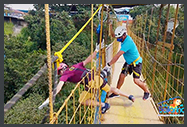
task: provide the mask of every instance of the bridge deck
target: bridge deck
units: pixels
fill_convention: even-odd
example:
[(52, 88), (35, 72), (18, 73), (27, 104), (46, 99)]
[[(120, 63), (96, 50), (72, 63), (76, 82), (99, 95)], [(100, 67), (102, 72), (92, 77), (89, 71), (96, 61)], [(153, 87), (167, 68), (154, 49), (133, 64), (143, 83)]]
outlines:
[[(135, 83), (134, 85), (132, 74), (131, 76), (127, 76), (123, 85), (121, 88), (121, 90), (128, 94), (132, 94), (136, 98), (134, 103), (130, 101), (126, 98), (122, 97), (118, 97), (109, 99), (107, 99), (107, 102), (109, 102), (111, 106), (111, 108), (103, 115), (103, 119), (102, 124), (162, 124), (164, 123), (160, 121), (156, 112), (150, 100), (146, 100), (145, 102), (142, 98), (143, 96), (143, 92)], [(116, 62), (115, 67), (114, 75), (113, 80), (111, 86), (116, 87), (117, 83), (118, 77), (121, 71), (121, 68), (124, 62), (125, 61), (123, 57), (120, 57), (118, 61)]]

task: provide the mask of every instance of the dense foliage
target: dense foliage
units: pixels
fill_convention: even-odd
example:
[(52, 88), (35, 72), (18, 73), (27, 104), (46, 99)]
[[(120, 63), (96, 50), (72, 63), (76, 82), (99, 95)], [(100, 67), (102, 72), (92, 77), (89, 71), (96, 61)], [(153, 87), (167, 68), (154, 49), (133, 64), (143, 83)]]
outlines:
[(28, 80), (32, 78), (34, 74), (38, 71), (40, 66), (44, 63), (42, 60), (44, 56), (45, 52), (41, 50), (33, 50), (32, 48), (34, 47), (34, 43), (27, 40), (22, 40), (24, 39), (20, 37), (8, 36), (5, 35), (4, 38), (4, 43), (5, 47), (4, 48), (4, 52), (6, 56), (4, 60), (4, 101), (6, 104), (6, 101), (10, 99), (15, 93), (17, 93), (19, 89), (23, 87), (23, 86)]
[(14, 27), (13, 23), (9, 22), (11, 23), (4, 22), (4, 31), (5, 35), (8, 35), (13, 33), (13, 25)]
[[(146, 25), (145, 30), (145, 35), (147, 41), (147, 39), (149, 29), (150, 21), (151, 19), (151, 29), (149, 41), (151, 43), (155, 43), (156, 39), (158, 23), (159, 15), (160, 4), (159, 7), (157, 4), (157, 6), (150, 4), (152, 5), (140, 6), (134, 7), (130, 12), (131, 16), (135, 19), (135, 21), (133, 25), (134, 29), (137, 33), (143, 31), (145, 25)], [(174, 42), (175, 47), (174, 52), (182, 53), (183, 55), (184, 51), (184, 4), (181, 4), (179, 8), (177, 19), (179, 22), (179, 24), (177, 28), (176, 27)], [(164, 30), (165, 28), (166, 15), (168, 7), (167, 5), (163, 7), (162, 11), (160, 27), (159, 32), (159, 36), (158, 41), (163, 41)], [(176, 13), (174, 6), (170, 6), (169, 18), (168, 20), (174, 19), (175, 15), (175, 11)], [(166, 39), (166, 43), (171, 43), (171, 40), (172, 34), (168, 32), (167, 35)], [(146, 17), (146, 16), (146, 11), (147, 13), (147, 19), (149, 20), (145, 21)], [(153, 13), (151, 16), (151, 11), (153, 8)], [(140, 17), (140, 15), (143, 16), (143, 19)], [(141, 21), (143, 20), (143, 22)], [(142, 36), (141, 34), (140, 36)]]
[(46, 109), (42, 110), (38, 110), (38, 105), (40, 105), (43, 100), (41, 95), (33, 93), (34, 94), (30, 94), (30, 96), (28, 98), (18, 101), (16, 105), (9, 111), (8, 111), (4, 117), (4, 123), (9, 124), (39, 124), (43, 118), (46, 112)]

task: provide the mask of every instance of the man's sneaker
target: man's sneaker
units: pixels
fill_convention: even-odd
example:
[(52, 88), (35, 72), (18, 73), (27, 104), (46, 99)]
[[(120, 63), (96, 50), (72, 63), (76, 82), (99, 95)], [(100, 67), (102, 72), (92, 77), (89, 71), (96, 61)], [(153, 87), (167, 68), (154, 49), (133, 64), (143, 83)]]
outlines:
[(109, 98), (119, 97), (121, 95), (119, 95), (112, 93), (113, 94), (109, 95)]
[(105, 103), (105, 107), (104, 105), (101, 109), (102, 114), (104, 114), (110, 107), (109, 103)]
[(133, 95), (131, 95), (128, 97), (129, 101), (130, 99), (133, 103), (135, 99)]
[(43, 104), (38, 107), (39, 110), (43, 109), (43, 108), (48, 106), (49, 102), (49, 98), (47, 99), (46, 100), (46, 101), (42, 103)]
[(143, 100), (147, 100), (150, 96), (150, 93), (148, 92), (144, 92)]
[(44, 104), (43, 104), (38, 107), (39, 110), (43, 109), (43, 108), (48, 106), (48, 103)]

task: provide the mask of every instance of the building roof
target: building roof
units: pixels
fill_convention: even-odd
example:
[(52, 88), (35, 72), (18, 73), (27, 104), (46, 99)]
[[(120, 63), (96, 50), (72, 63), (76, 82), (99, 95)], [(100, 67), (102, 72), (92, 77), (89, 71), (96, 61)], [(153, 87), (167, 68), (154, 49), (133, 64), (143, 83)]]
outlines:
[(137, 6), (148, 5), (146, 4), (111, 4), (113, 8), (117, 8), (128, 7), (132, 7)]

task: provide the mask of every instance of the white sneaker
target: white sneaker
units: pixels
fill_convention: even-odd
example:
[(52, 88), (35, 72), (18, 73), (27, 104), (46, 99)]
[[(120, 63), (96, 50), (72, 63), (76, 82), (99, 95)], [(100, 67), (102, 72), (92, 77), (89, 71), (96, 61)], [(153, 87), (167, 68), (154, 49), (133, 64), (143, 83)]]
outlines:
[(46, 99), (45, 103), (44, 101), (43, 104), (38, 107), (39, 110), (43, 109), (43, 107), (46, 107), (49, 103), (49, 99), (50, 98)]

